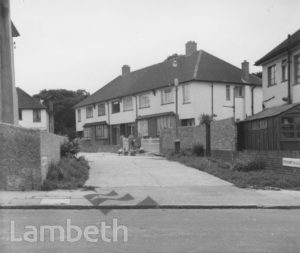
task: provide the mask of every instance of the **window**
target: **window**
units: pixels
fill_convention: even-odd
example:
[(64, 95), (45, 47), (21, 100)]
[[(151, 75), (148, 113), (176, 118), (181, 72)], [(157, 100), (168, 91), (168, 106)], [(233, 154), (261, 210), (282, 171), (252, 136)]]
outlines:
[(105, 104), (103, 103), (99, 104), (98, 105), (98, 116), (102, 116), (105, 115)]
[(267, 122), (268, 124), (267, 120), (256, 120), (258, 121), (254, 121), (253, 120), (251, 129), (254, 130), (266, 129), (267, 127)]
[(295, 84), (300, 84), (300, 54), (296, 56), (295, 55), (294, 61), (295, 59)]
[(96, 128), (96, 134), (95, 132), (96, 138), (101, 139), (107, 138), (108, 136), (108, 130), (107, 125), (97, 125)]
[(281, 136), (286, 139), (293, 139), (297, 138), (300, 139), (300, 117), (294, 117), (290, 116), (292, 117), (282, 117), (281, 122)]
[(166, 128), (171, 128), (175, 126), (175, 120), (174, 116), (163, 116), (165, 117), (161, 117), (157, 118), (157, 134), (160, 135), (162, 130)]
[(77, 114), (78, 122), (81, 122), (81, 109), (78, 109)]
[(244, 96), (244, 87), (240, 86), (236, 86), (238, 87), (235, 87), (235, 97), (239, 98), (243, 98)]
[(276, 85), (276, 65), (273, 65), (269, 67), (268, 70), (268, 86), (271, 86)]
[(173, 90), (172, 88), (168, 88), (161, 91), (162, 104), (167, 104), (175, 102), (174, 101), (173, 94)]
[(22, 121), (22, 109), (19, 109), (18, 114), (19, 112), (19, 120)]
[(226, 100), (229, 101), (231, 100), (230, 87), (230, 85), (226, 85)]
[(148, 135), (148, 120), (141, 120), (139, 121), (138, 122), (138, 136), (141, 137), (147, 137)]
[(283, 60), (282, 63), (282, 82), (287, 81), (288, 73), (287, 60)]
[(189, 103), (190, 101), (190, 86), (191, 85), (187, 84), (182, 86), (183, 88), (183, 103)]
[(33, 110), (33, 122), (41, 122), (41, 110)]
[(133, 110), (133, 101), (131, 96), (123, 98), (123, 109), (124, 111), (128, 111)]
[(150, 101), (149, 94), (143, 94), (139, 96), (139, 108), (145, 108), (150, 107)]
[(92, 118), (93, 116), (93, 106), (90, 106), (86, 107), (86, 118)]
[(120, 101), (114, 101), (110, 104), (112, 104), (112, 113), (119, 113), (120, 111)]
[(91, 130), (88, 126), (87, 128), (84, 128), (84, 138), (86, 139), (90, 139), (91, 137)]
[(181, 126), (194, 126), (195, 124), (195, 119), (193, 118), (189, 119), (182, 119), (181, 122)]

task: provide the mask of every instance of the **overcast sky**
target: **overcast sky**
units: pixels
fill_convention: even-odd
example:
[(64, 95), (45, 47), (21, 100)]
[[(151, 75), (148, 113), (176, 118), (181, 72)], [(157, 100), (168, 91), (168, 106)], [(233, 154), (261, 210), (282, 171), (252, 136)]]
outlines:
[(261, 69), (253, 66), (254, 62), (287, 37), (288, 33), (293, 33), (300, 28), (300, 0), (171, 0), (11, 0), (12, 18), (21, 35), (16, 41), (15, 57), (16, 77), (16, 85), (22, 88), (32, 95), (43, 89), (52, 89), (61, 88), (74, 90), (85, 89), (90, 92), (95, 91), (120, 74), (122, 65), (127, 64), (134, 70), (163, 61), (166, 57), (174, 53), (184, 54), (185, 43), (190, 40), (197, 41), (198, 49), (202, 49), (230, 63), (239, 67), (241, 62), (246, 59), (250, 62), (250, 71), (255, 72)]

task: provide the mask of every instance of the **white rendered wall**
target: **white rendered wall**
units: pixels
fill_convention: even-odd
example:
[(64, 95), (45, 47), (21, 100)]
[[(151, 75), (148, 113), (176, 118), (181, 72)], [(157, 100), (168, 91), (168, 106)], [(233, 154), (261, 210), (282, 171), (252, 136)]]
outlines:
[(19, 125), (26, 128), (32, 128), (47, 131), (49, 131), (49, 116), (46, 110), (41, 110), (41, 122), (33, 122), (33, 110), (22, 110), (22, 120), (19, 120)]

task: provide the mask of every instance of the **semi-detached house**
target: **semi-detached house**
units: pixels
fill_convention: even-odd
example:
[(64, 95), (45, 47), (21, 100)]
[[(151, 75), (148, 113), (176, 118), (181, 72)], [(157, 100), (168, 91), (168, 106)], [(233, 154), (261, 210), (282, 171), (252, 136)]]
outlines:
[(131, 72), (128, 65), (122, 66), (122, 74), (110, 82), (93, 94), (75, 106), (76, 116), (76, 128), (78, 136), (90, 140), (96, 140), (101, 144), (118, 144), (121, 136), (133, 135), (145, 138), (150, 137), (158, 137), (162, 129), (174, 127), (175, 123), (176, 102), (174, 79), (178, 80), (178, 118), (180, 126), (190, 126), (199, 124), (199, 116), (204, 113), (211, 115), (216, 119), (222, 119), (231, 117), (241, 120), (260, 111), (262, 107), (262, 100), (261, 79), (249, 73), (249, 62), (243, 61), (241, 69), (202, 50), (197, 50), (197, 44), (190, 40), (186, 45), (185, 55), (173, 55), (160, 63)]

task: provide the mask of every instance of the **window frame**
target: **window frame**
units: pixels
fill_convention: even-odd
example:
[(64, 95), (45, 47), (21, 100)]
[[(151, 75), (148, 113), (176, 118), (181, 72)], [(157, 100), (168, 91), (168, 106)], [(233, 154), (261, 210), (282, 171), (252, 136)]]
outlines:
[(41, 123), (41, 109), (33, 109), (32, 113), (33, 111), (33, 123)]
[[(83, 131), (83, 138), (86, 139), (91, 139), (91, 127), (85, 127)], [(86, 134), (87, 132), (88, 134), (89, 135)]]
[[(150, 93), (142, 93), (144, 94), (140, 94), (139, 97), (139, 109), (150, 108)], [(145, 97), (147, 96), (148, 98), (148, 102), (147, 104), (142, 106), (141, 100), (144, 96)]]
[[(181, 87), (184, 87), (182, 88), (183, 100), (183, 104), (186, 104), (191, 103), (191, 99), (190, 86), (191, 88), (190, 84), (185, 84)], [(186, 95), (188, 95), (188, 99), (187, 97)], [(188, 92), (186, 90), (187, 88)]]
[[(268, 86), (269, 87), (275, 86), (277, 84), (276, 81), (276, 64), (274, 64), (270, 66), (267, 69)], [(272, 70), (272, 69), (274, 69), (273, 73)]]
[(98, 139), (107, 139), (108, 137), (108, 126), (103, 124), (99, 125), (96, 125), (95, 128), (95, 138)]
[[(149, 135), (149, 121), (146, 119), (142, 120), (138, 120), (137, 124), (138, 136), (144, 138), (144, 137), (148, 137)], [(148, 130), (146, 131), (141, 132), (140, 125), (143, 121), (147, 127), (144, 128)]]
[(93, 114), (94, 108), (91, 104), (91, 106), (87, 106), (86, 109), (86, 117), (87, 119), (92, 118), (93, 118)]
[[(131, 96), (127, 96), (123, 98), (123, 110), (124, 112), (129, 111), (133, 111), (133, 97)], [(129, 100), (130, 98), (131, 103), (131, 107), (130, 108), (126, 108), (126, 100), (128, 100), (127, 103)]]
[[(281, 140), (286, 141), (299, 141), (300, 139), (300, 117), (298, 116), (289, 115), (285, 115), (281, 117), (280, 122), (280, 132)], [(286, 119), (292, 119), (292, 122), (284, 123), (283, 120)], [(297, 120), (294, 119), (298, 118), (297, 119)], [(288, 136), (289, 135), (291, 136)]]
[(21, 109), (18, 110), (18, 115), (19, 121), (23, 121), (23, 110)]
[(282, 60), (281, 65), (281, 72), (282, 76), (281, 80), (282, 82), (286, 82), (288, 79), (288, 64), (287, 59), (283, 59), (285, 60)]
[[(121, 111), (120, 100), (115, 100), (111, 102), (111, 113), (114, 114), (122, 112)], [(117, 103), (118, 103), (119, 108), (118, 111), (114, 111), (114, 104)]]
[(230, 85), (226, 85), (226, 89), (225, 87), (226, 91), (226, 101), (231, 101), (231, 92)]
[[(97, 107), (98, 111), (98, 116), (105, 116), (106, 114), (106, 112), (105, 103), (98, 103)], [(103, 108), (100, 110), (100, 109), (102, 106)]]
[(294, 56), (294, 85), (300, 84), (300, 54), (298, 54)]
[[(174, 95), (173, 88), (171, 87), (167, 87), (169, 88), (162, 89), (161, 92), (161, 103), (162, 105), (173, 104), (174, 102)], [(169, 95), (168, 97), (166, 91), (168, 91)], [(171, 99), (168, 101), (166, 100)]]
[(81, 122), (81, 109), (78, 109), (77, 112), (77, 121), (80, 122)]

